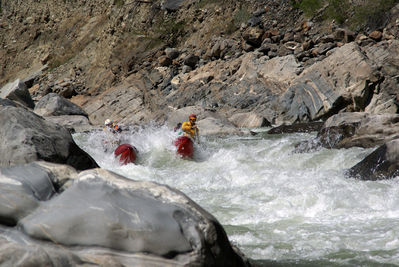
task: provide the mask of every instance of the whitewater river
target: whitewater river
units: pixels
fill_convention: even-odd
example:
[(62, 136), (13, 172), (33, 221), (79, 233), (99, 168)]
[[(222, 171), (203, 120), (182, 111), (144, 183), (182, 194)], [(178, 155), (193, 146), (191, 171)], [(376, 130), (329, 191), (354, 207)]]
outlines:
[(309, 153), (294, 153), (295, 143), (314, 138), (315, 134), (267, 135), (264, 129), (259, 130), (259, 135), (244, 137), (233, 136), (220, 139), (202, 137), (196, 156), (194, 161), (180, 159), (175, 154), (172, 144), (176, 134), (166, 128), (147, 127), (136, 131), (122, 134), (125, 142), (136, 146), (140, 152), (137, 165), (131, 164), (121, 167), (113, 157), (111, 151), (104, 153), (101, 142), (103, 133), (75, 134), (74, 138), (78, 145), (90, 154), (102, 168), (108, 169), (135, 180), (146, 180), (168, 185), (180, 190), (216, 217), (225, 228), (231, 242), (235, 244), (249, 257), (264, 263), (286, 266), (296, 265), (307, 266), (399, 266), (399, 179), (383, 181), (362, 181), (345, 178), (344, 170), (351, 167), (373, 151), (359, 148), (336, 150), (323, 149)]

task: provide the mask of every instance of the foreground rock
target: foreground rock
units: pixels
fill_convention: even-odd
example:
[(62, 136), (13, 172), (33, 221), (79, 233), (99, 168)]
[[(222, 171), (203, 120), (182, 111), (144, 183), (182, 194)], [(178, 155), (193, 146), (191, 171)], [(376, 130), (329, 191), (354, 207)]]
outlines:
[(354, 166), (347, 172), (348, 176), (364, 180), (376, 180), (387, 179), (392, 178), (399, 175), (399, 139), (393, 140), (383, 145), (378, 148), (364, 159), (360, 162)]
[[(7, 251), (9, 255), (18, 255), (22, 257), (7, 257), (0, 252), (0, 263), (14, 266), (22, 261), (26, 263), (37, 262), (44, 264), (48, 261), (60, 264), (66, 262), (74, 266), (86, 265), (101, 266), (172, 266), (248, 266), (243, 258), (232, 248), (222, 227), (216, 219), (179, 191), (156, 183), (133, 181), (105, 170), (95, 169), (77, 173), (63, 165), (36, 162), (31, 164), (0, 169), (1, 176), (0, 185), (1, 192), (8, 192), (8, 196), (17, 195), (26, 201), (16, 201), (5, 198), (0, 205), (0, 222), (4, 225), (18, 225), (17, 229), (4, 227), (0, 234), (0, 243), (1, 251)], [(78, 250), (73, 249), (78, 246)]]
[(0, 135), (2, 142), (0, 142), (0, 166), (5, 167), (32, 162), (38, 160), (42, 160), (57, 163), (62, 163), (70, 165), (79, 170), (81, 170), (98, 167), (97, 163), (85, 152), (76, 145), (67, 129), (63, 127), (45, 120), (41, 117), (26, 109), (10, 106), (0, 106)]

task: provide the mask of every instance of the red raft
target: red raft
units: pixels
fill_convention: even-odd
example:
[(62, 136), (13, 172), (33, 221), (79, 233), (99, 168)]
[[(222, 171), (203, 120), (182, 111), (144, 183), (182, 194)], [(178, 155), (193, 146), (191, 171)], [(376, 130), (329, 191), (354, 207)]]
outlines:
[(194, 148), (193, 141), (189, 137), (183, 136), (179, 136), (175, 141), (174, 145), (176, 146), (177, 150), (177, 154), (178, 154), (183, 157), (188, 158), (193, 158)]
[(121, 156), (119, 158), (119, 162), (123, 165), (125, 165), (129, 163), (133, 163), (136, 161), (138, 150), (133, 146), (129, 144), (121, 144), (123, 145), (119, 145), (114, 152), (115, 157)]

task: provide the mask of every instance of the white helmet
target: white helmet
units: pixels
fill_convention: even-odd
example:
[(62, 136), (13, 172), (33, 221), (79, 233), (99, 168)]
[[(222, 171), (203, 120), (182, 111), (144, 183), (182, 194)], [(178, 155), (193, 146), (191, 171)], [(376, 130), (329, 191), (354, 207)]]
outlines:
[(104, 124), (107, 125), (111, 124), (111, 120), (110, 119), (106, 119)]

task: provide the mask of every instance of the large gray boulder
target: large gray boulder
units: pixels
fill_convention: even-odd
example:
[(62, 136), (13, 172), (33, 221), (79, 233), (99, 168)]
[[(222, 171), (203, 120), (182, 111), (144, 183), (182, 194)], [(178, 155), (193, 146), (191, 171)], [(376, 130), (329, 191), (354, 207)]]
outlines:
[(63, 97), (55, 93), (49, 93), (40, 99), (36, 104), (34, 111), (37, 114), (41, 116), (51, 116), (72, 115), (78, 115), (88, 117), (88, 115), (82, 108)]
[(7, 84), (0, 89), (0, 98), (5, 98), (18, 102), (23, 105), (30, 108), (34, 108), (34, 103), (27, 87), (23, 82), (18, 79), (13, 82)]
[(62, 163), (70, 165), (79, 170), (93, 168), (98, 166), (91, 156), (85, 152), (76, 145), (67, 129), (61, 126), (47, 121), (34, 113), (22, 108), (7, 106), (0, 106), (0, 135), (1, 139), (0, 144), (0, 166), (4, 167), (27, 163), (34, 161), (41, 160), (57, 163)]
[(368, 104), (373, 93), (375, 87), (379, 81), (376, 65), (366, 57), (355, 43), (350, 43), (334, 50), (330, 56), (306, 69), (303, 72), (291, 85), (280, 99), (280, 114), (277, 121), (289, 123), (316, 120), (326, 118), (334, 114), (350, 105), (357, 111), (363, 110)]
[[(170, 187), (151, 182), (134, 181), (102, 169), (94, 169), (77, 173), (67, 166), (63, 165), (36, 162), (30, 164), (1, 169), (0, 189), (2, 193), (9, 190), (9, 195), (25, 196), (33, 203), (32, 207), (25, 205), (22, 201), (16, 202), (20, 209), (26, 208), (25, 213), (17, 217), (6, 210), (7, 202), (0, 206), (0, 217), (12, 218), (18, 226), (7, 230), (0, 226), (0, 250), (24, 256), (24, 262), (44, 262), (47, 256), (51, 262), (59, 262), (63, 260), (74, 266), (84, 263), (105, 266), (247, 266), (246, 262), (230, 244), (223, 228), (215, 218), (182, 193)], [(14, 257), (6, 257), (0, 251), (0, 263), (15, 266), (21, 259)], [(5, 220), (1, 220), (0, 224), (7, 225)]]

